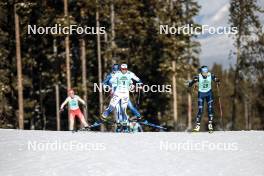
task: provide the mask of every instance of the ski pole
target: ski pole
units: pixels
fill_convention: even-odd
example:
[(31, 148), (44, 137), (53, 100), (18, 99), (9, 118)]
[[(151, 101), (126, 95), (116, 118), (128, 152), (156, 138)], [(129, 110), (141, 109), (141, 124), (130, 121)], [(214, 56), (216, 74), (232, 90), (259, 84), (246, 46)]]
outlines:
[[(135, 92), (132, 92), (132, 98), (133, 102), (135, 102), (135, 98), (136, 99), (134, 94), (133, 93)], [(137, 108), (137, 104), (136, 102), (136, 106)]]
[(217, 83), (218, 99), (220, 112), (221, 122), (222, 129), (225, 131), (223, 121), (223, 115), (221, 101), (220, 96), (219, 83)]
[(139, 88), (139, 90), (137, 102), (137, 106), (139, 106), (140, 98), (140, 92), (141, 92)]
[(104, 103), (105, 105), (105, 103), (110, 101), (108, 100), (112, 98), (112, 94), (110, 92), (106, 97)]

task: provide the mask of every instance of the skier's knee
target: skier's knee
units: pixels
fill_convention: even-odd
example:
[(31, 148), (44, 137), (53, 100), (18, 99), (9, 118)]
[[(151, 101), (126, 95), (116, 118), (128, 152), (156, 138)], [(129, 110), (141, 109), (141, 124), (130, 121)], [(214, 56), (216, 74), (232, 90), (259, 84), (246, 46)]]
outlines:
[(209, 117), (212, 117), (213, 115), (213, 100), (212, 100), (208, 102), (208, 113)]
[(202, 115), (203, 111), (203, 106), (198, 106), (198, 115)]
[(209, 114), (208, 117), (209, 118), (208, 121), (211, 122), (213, 121), (213, 114)]
[(114, 109), (114, 107), (110, 105), (109, 106), (104, 112), (103, 115), (105, 116), (109, 116), (109, 115)]

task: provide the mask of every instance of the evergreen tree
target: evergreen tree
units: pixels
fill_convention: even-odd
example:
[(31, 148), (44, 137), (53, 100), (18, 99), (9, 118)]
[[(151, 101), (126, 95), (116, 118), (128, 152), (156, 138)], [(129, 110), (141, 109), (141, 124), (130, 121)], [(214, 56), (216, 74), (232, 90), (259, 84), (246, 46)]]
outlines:
[(236, 129), (236, 119), (238, 115), (237, 111), (238, 111), (239, 98), (241, 98), (242, 93), (240, 87), (241, 81), (243, 77), (242, 73), (245, 69), (247, 57), (243, 54), (247, 49), (248, 42), (250, 41), (250, 38), (254, 36), (261, 26), (258, 18), (257, 13), (261, 11), (257, 3), (257, 0), (231, 0), (230, 5), (230, 17), (229, 22), (230, 20), (231, 27), (237, 27), (238, 33), (234, 37), (235, 42), (234, 44), (236, 48), (236, 65), (235, 69), (234, 88), (234, 92), (232, 104), (233, 108), (232, 113), (232, 129)]

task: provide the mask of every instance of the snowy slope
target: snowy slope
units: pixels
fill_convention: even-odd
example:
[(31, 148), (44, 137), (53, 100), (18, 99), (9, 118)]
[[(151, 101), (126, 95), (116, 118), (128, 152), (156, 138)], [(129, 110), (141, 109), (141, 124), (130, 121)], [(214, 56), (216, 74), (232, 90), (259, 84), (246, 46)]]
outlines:
[(80, 176), (84, 175), (99, 176), (173, 176), (177, 175), (212, 176), (218, 175), (229, 176), (243, 175), (248, 176), (264, 176), (264, 132), (251, 131), (229, 132), (216, 132), (212, 134), (206, 133), (165, 132), (161, 133), (143, 133), (127, 134), (80, 132), (76, 133), (67, 132), (45, 131), (30, 131), (8, 130), (0, 129), (0, 175), (20, 175), (31, 176), (44, 175), (55, 176), (59, 175)]

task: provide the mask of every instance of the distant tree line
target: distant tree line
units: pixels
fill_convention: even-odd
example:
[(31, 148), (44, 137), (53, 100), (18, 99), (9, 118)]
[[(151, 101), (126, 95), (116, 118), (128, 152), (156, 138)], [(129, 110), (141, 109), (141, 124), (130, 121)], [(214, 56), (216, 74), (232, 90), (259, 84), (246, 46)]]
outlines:
[[(194, 22), (194, 18), (199, 14), (200, 5), (194, 0), (165, 0), (161, 1), (153, 0), (49, 0), (37, 1), (23, 0), (1, 0), (0, 5), (0, 121), (0, 128), (16, 128), (54, 130), (58, 129), (56, 116), (60, 116), (60, 130), (68, 130), (68, 124), (67, 112), (60, 114), (56, 110), (56, 94), (61, 103), (67, 95), (67, 89), (72, 88), (87, 101), (88, 105), (85, 115), (90, 124), (98, 119), (103, 109), (108, 105), (109, 97), (107, 93), (93, 93), (93, 83), (100, 83), (110, 70), (113, 63), (127, 63), (130, 70), (136, 73), (145, 84), (152, 85), (171, 84), (172, 88), (172, 93), (154, 93), (150, 92), (141, 94), (140, 101), (136, 104), (137, 94), (131, 95), (132, 100), (140, 110), (144, 118), (151, 122), (163, 125), (171, 130), (183, 131), (191, 128), (197, 109), (197, 90), (185, 88), (185, 81), (195, 75), (200, 65), (199, 61), (200, 45), (195, 35), (159, 35), (159, 27), (162, 23), (171, 26), (182, 26), (188, 24), (199, 25)], [(236, 26), (239, 32), (234, 38), (235, 51), (231, 51), (230, 58), (236, 59), (236, 65), (226, 70), (220, 65), (215, 64), (211, 71), (221, 78), (220, 96), (215, 90), (215, 125), (217, 129), (221, 129), (217, 97), (221, 96), (225, 129), (235, 130), (264, 129), (264, 123), (264, 72), (264, 36), (258, 14), (264, 12), (255, 0), (231, 0), (229, 20), (231, 26)], [(106, 33), (102, 35), (79, 35), (75, 33), (71, 35), (57, 34), (37, 35), (27, 35), (28, 24), (40, 26), (53, 26), (58, 23), (65, 27), (74, 24), (81, 26), (105, 27)], [(202, 120), (207, 120), (205, 113)]]

